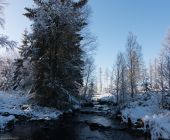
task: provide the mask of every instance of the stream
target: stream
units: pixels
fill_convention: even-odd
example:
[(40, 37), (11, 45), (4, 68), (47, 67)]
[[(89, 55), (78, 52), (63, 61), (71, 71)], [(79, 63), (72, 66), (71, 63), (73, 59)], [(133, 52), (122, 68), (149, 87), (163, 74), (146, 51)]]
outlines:
[(108, 114), (109, 108), (105, 105), (95, 105), (93, 108), (87, 107), (82, 108), (79, 112), (77, 112), (70, 114), (63, 115), (59, 120), (53, 121), (34, 121), (22, 122), (16, 123), (14, 129), (10, 131), (0, 132), (0, 140), (145, 140), (144, 136), (136, 136), (124, 130), (118, 121), (110, 118)]

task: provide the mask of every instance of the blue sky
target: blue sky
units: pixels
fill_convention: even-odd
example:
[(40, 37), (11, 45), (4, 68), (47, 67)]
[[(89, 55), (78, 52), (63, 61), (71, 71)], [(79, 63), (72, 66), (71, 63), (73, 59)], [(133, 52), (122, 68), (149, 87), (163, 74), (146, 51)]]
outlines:
[[(94, 36), (97, 36), (97, 50), (95, 58), (96, 58), (96, 65), (104, 68), (108, 67), (111, 68), (115, 60), (117, 52), (124, 50), (128, 33), (128, 32), (132, 32), (138, 36), (138, 42), (142, 45), (143, 53), (144, 60), (147, 62), (158, 55), (163, 43), (165, 37), (170, 26), (170, 10), (169, 6), (170, 4), (170, 0), (89, 0), (89, 4), (91, 8), (90, 27), (89, 25), (90, 30)], [(22, 35), (24, 29), (29, 27), (30, 23), (22, 14), (25, 6), (32, 7), (32, 0), (8, 0), (9, 5), (5, 6), (5, 16), (6, 22), (4, 31), (0, 30), (2, 34), (3, 33), (7, 34), (12, 39), (20, 42)]]

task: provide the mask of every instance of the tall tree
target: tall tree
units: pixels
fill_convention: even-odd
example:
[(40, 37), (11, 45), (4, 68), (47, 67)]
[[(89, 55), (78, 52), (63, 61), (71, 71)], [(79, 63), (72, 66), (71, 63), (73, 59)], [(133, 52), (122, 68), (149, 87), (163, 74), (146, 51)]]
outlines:
[(0, 60), (0, 78), (1, 76), (0, 81), (0, 89), (3, 90), (7, 90), (11, 89), (12, 82), (13, 68), (14, 70), (13, 63), (13, 59), (11, 58), (6, 57), (2, 57), (1, 59), (0, 57), (1, 62)]
[(29, 31), (25, 30), (23, 35), (22, 44), (19, 48), (18, 46), (19, 58), (15, 59), (15, 60), (14, 64), (15, 68), (12, 80), (13, 80), (13, 89), (15, 89), (19, 87), (19, 88), (23, 89), (24, 88), (28, 88), (30, 84), (31, 86), (32, 80), (32, 76), (31, 78), (32, 70), (31, 62), (29, 55), (29, 48), (30, 42), (28, 32)]
[(109, 73), (110, 75), (109, 70), (107, 67), (105, 70), (104, 76), (105, 86), (105, 92), (107, 92), (108, 94), (109, 90)]
[(100, 66), (99, 71), (99, 88), (100, 94), (103, 90), (103, 86), (102, 77), (103, 79), (102, 72), (102, 68)]
[(84, 96), (85, 98), (88, 90), (88, 87), (93, 85), (93, 89), (94, 87), (94, 81), (91, 80), (95, 77), (93, 77), (94, 75), (93, 76), (94, 68), (94, 61), (92, 57), (88, 58), (85, 60), (84, 77)]
[(83, 68), (84, 64), (83, 55), (84, 53), (81, 47), (81, 41), (83, 40), (83, 36), (81, 34), (82, 29), (86, 27), (87, 23), (87, 14), (86, 8), (87, 0), (82, 0), (75, 2), (72, 0), (50, 0), (46, 1), (40, 0), (33, 0), (37, 7), (33, 9), (26, 8), (27, 12), (25, 15), (33, 21), (31, 39), (31, 44), (30, 48), (31, 52), (30, 56), (32, 60), (32, 64), (34, 65), (34, 77), (35, 85), (32, 91), (35, 93), (36, 97), (41, 103), (46, 102), (50, 100), (50, 104), (55, 105), (60, 104), (59, 96), (63, 98), (69, 94), (78, 95), (79, 91), (79, 87), (83, 85)]
[(154, 77), (153, 79), (154, 75), (153, 77), (154, 73), (153, 65), (150, 61), (149, 68), (149, 77), (150, 85), (150, 89), (153, 89), (154, 81)]
[(116, 91), (117, 100), (117, 104), (122, 103), (124, 103), (125, 99), (126, 87), (126, 63), (124, 56), (124, 54), (122, 53), (118, 53), (116, 63), (115, 79)]
[(129, 34), (127, 40), (126, 48), (127, 54), (127, 61), (128, 77), (128, 81), (130, 86), (129, 90), (130, 89), (132, 99), (134, 96), (134, 94), (137, 90), (137, 86), (139, 83), (141, 79), (141, 66), (143, 62), (142, 61), (141, 47), (138, 43), (137, 41), (137, 37), (134, 34), (130, 33)]
[(165, 86), (164, 88), (165, 84), (164, 80), (165, 82), (164, 69), (163, 58), (161, 55), (158, 67), (158, 72), (159, 80), (158, 81), (160, 85), (161, 89), (162, 96), (162, 100), (161, 103), (162, 101), (162, 106), (164, 106), (164, 96), (165, 92), (164, 94), (165, 90)]

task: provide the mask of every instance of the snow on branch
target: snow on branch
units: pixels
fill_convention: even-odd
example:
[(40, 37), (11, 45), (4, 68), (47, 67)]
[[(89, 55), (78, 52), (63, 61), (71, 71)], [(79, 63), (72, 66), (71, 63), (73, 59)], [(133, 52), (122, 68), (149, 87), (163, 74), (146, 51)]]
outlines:
[(12, 48), (16, 47), (17, 43), (14, 41), (10, 41), (8, 37), (3, 35), (1, 35), (0, 38), (0, 47), (4, 48), (4, 46), (7, 50), (10, 49), (14, 49)]

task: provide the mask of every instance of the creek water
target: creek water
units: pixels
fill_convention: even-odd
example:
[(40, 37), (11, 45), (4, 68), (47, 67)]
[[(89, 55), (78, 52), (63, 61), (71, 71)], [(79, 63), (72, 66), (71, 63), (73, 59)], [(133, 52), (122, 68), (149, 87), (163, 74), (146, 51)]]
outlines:
[(73, 114), (66, 115), (55, 121), (32, 121), (16, 123), (14, 129), (10, 131), (2, 132), (0, 132), (0, 140), (144, 140), (145, 138), (141, 136), (141, 137), (131, 134), (126, 131), (121, 131), (121, 127), (119, 122), (115, 120), (110, 118), (107, 114), (107, 107), (96, 106), (98, 107), (88, 108), (84, 108), (79, 112), (77, 112)]

